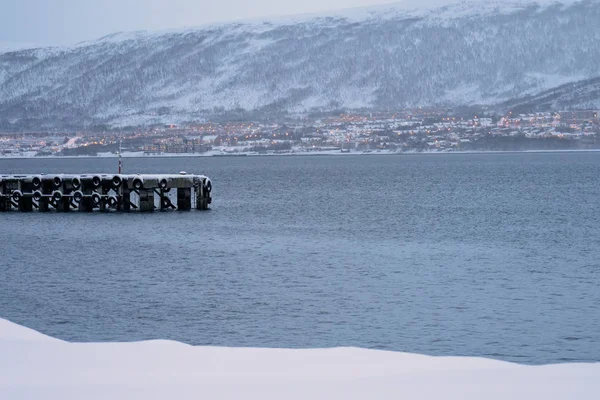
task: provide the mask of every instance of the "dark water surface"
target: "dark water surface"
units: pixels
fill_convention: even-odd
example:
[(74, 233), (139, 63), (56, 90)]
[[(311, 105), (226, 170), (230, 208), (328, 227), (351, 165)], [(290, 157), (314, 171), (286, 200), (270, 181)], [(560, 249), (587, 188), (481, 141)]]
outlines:
[[(214, 181), (214, 208), (207, 212), (136, 214), (0, 214), (0, 316), (69, 341), (130, 341), (155, 338), (171, 339), (198, 345), (270, 347), (311, 347), (354, 346), (438, 355), (481, 356), (532, 364), (574, 361), (600, 361), (600, 153), (541, 154), (197, 158), (125, 159), (126, 172), (167, 173), (183, 171), (208, 174)], [(0, 160), (1, 173), (110, 172), (116, 170), (116, 159), (36, 159), (28, 160)]]

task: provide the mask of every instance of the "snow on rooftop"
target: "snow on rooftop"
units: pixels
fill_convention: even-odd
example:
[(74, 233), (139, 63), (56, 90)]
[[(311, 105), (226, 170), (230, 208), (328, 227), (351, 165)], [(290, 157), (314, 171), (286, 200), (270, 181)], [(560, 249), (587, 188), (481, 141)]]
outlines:
[(196, 347), (170, 341), (152, 341), (133, 343), (69, 343), (54, 339), (0, 318), (0, 397), (4, 399), (144, 399), (290, 399), (499, 399), (600, 399), (600, 364), (567, 364), (543, 366), (527, 366), (479, 358), (455, 357), (437, 357), (353, 348), (294, 350), (238, 348)]

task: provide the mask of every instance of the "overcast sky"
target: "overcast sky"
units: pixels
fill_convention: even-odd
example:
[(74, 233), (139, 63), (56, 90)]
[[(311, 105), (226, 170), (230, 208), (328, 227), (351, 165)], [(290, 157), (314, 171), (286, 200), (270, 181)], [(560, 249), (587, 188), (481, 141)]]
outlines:
[(392, 0), (206, 0), (0, 0), (0, 42), (10, 43), (14, 42), (32, 44), (70, 44), (97, 38), (116, 31), (147, 30), (156, 30), (203, 25), (207, 23), (274, 16), (317, 12), (362, 6), (388, 3)]

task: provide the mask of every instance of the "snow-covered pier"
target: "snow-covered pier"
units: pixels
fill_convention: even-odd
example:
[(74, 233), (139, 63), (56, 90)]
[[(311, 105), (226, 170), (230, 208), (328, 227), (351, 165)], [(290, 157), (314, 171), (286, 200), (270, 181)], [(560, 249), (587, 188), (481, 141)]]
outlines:
[(77, 211), (132, 211), (151, 212), (157, 210), (180, 210), (185, 211), (193, 209), (206, 210), (211, 203), (212, 182), (208, 177), (201, 175), (193, 175), (182, 172), (178, 174), (151, 175), (145, 174), (76, 174), (0, 175), (0, 211), (8, 211), (15, 210), (25, 212), (39, 211), (46, 212), (53, 210), (62, 212)]

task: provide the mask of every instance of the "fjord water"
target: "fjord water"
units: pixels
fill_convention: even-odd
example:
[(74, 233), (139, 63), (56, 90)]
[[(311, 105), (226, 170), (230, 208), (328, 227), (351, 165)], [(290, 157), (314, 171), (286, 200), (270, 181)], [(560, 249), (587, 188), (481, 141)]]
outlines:
[[(481, 356), (529, 364), (600, 360), (600, 153), (517, 153), (513, 154), (451, 154), (387, 156), (229, 157), (125, 159), (126, 173), (172, 173), (182, 170), (210, 175), (214, 183), (212, 211), (204, 212), (160, 212), (152, 214), (33, 214), (0, 213), (0, 316), (68, 341), (131, 341), (160, 338), (200, 345), (301, 348), (353, 346), (428, 354)], [(72, 173), (116, 170), (116, 159), (0, 159), (1, 173)]]

